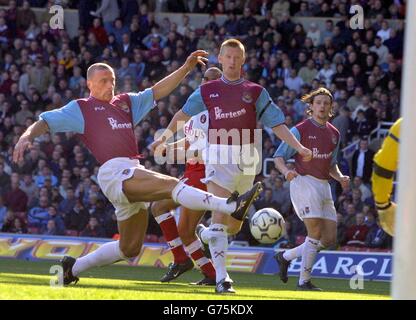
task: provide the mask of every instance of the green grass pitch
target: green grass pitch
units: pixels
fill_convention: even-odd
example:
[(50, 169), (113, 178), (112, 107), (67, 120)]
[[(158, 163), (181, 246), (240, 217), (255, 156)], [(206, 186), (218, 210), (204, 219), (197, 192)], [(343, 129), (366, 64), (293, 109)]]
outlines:
[(237, 294), (233, 295), (216, 295), (213, 287), (204, 287), (190, 286), (188, 282), (197, 281), (202, 277), (198, 270), (194, 270), (184, 274), (174, 282), (163, 284), (159, 282), (160, 277), (164, 274), (165, 270), (160, 268), (142, 267), (111, 266), (93, 269), (83, 274), (78, 284), (74, 286), (55, 288), (50, 286), (50, 280), (57, 277), (49, 273), (50, 268), (55, 262), (32, 262), (20, 260), (0, 259), (0, 299), (44, 299), (48, 300), (59, 299), (101, 299), (180, 300), (215, 300), (238, 299), (242, 300), (319, 299), (355, 299), (363, 300), (370, 299), (389, 299), (390, 284), (383, 282), (374, 282), (366, 281), (362, 290), (351, 290), (348, 280), (315, 279), (314, 283), (322, 288), (325, 292), (300, 292), (295, 290), (297, 278), (291, 277), (287, 284), (282, 284), (276, 275), (263, 275), (243, 273), (231, 273)]

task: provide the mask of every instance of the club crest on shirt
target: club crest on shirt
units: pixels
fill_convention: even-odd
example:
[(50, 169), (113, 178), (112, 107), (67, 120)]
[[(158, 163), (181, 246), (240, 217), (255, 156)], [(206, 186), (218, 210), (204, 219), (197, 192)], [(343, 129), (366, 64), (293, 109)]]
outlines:
[(250, 93), (246, 92), (244, 94), (243, 92), (242, 99), (245, 103), (252, 103), (253, 101), (253, 99)]
[(123, 176), (124, 175), (128, 175), (129, 174), (131, 170), (130, 169), (126, 169), (122, 171)]
[(335, 146), (337, 143), (337, 137), (334, 135), (332, 135), (332, 142)]
[(205, 122), (206, 122), (207, 118), (205, 114), (203, 114), (202, 116), (201, 114), (200, 121), (203, 125)]
[(118, 105), (124, 112), (129, 113), (130, 111), (130, 109), (127, 103), (123, 102), (120, 102)]

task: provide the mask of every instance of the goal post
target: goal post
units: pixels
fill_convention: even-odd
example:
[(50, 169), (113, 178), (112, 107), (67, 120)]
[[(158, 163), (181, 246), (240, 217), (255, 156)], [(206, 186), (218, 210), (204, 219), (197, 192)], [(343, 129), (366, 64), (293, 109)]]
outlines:
[(405, 24), (404, 58), (402, 82), (401, 103), (401, 113), (403, 118), (400, 135), (400, 151), (399, 156), (400, 162), (398, 174), (398, 205), (396, 215), (394, 245), (393, 252), (393, 273), (391, 294), (393, 299), (416, 299), (416, 168), (414, 165), (416, 158), (416, 130), (415, 126), (416, 116), (416, 1), (407, 1), (407, 12)]

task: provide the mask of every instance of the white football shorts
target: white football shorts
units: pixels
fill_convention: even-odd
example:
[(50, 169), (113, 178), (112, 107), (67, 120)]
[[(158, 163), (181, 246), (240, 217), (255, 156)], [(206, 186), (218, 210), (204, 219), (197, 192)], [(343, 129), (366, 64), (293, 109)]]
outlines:
[(317, 218), (326, 219), (334, 221), (337, 221), (335, 207), (332, 198), (330, 186), (327, 180), (322, 180), (309, 175), (303, 176), (299, 175), (290, 182), (290, 197), (296, 213), (301, 220), (308, 218)]
[(100, 168), (97, 176), (99, 185), (102, 191), (115, 208), (115, 213), (118, 221), (123, 221), (138, 213), (142, 209), (148, 209), (148, 203), (140, 202), (130, 203), (123, 192), (122, 185), (123, 181), (132, 177), (136, 168), (144, 168), (138, 159), (132, 159), (125, 157), (118, 157), (106, 161)]

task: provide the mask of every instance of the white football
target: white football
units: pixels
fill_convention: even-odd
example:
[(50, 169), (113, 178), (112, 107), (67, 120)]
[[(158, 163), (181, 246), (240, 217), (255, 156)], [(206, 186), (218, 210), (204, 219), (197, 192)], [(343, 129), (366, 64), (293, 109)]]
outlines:
[(276, 210), (272, 208), (265, 208), (257, 211), (252, 217), (250, 221), (250, 229), (251, 233), (256, 240), (260, 243), (265, 244), (270, 244), (274, 243), (282, 237), (285, 231), (285, 223), (284, 219), (280, 213)]

